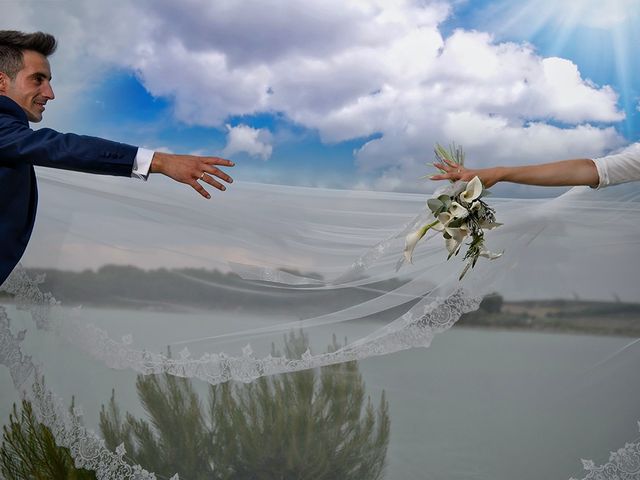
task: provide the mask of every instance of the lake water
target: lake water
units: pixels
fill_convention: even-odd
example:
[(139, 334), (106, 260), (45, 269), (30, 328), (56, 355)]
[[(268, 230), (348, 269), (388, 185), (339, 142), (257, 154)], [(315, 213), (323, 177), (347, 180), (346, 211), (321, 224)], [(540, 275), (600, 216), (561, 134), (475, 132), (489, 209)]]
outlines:
[(390, 403), (392, 431), (387, 479), (419, 478), (432, 479), (526, 479), (583, 477), (580, 458), (593, 459), (598, 464), (607, 463), (609, 452), (624, 446), (625, 442), (637, 440), (640, 415), (639, 351), (632, 348), (600, 366), (596, 365), (633, 339), (560, 334), (454, 329), (437, 337), (429, 349), (417, 349), (361, 362), (362, 370), (370, 390), (386, 389)]
[[(583, 478), (580, 458), (593, 459), (597, 464), (606, 463), (610, 451), (623, 447), (626, 442), (638, 441), (638, 421), (640, 417), (640, 346), (633, 346), (614, 354), (632, 342), (631, 338), (472, 329), (455, 328), (436, 337), (430, 348), (415, 349), (360, 361), (360, 368), (369, 393), (376, 405), (384, 389), (390, 406), (391, 432), (385, 478), (390, 480), (421, 479), (447, 480), (552, 479)], [(114, 386), (121, 407), (143, 417), (143, 411), (137, 400), (133, 372), (113, 370), (105, 374), (102, 364), (50, 337), (40, 345), (31, 344), (30, 349), (56, 355), (57, 368), (45, 366), (47, 380), (68, 401), (81, 377), (86, 391), (77, 397), (83, 408), (87, 425), (96, 428), (100, 405), (107, 402)], [(108, 325), (115, 336), (133, 331), (136, 341), (144, 346), (157, 347), (168, 329), (176, 329), (176, 319), (173, 314), (83, 308), (83, 314), (90, 313), (98, 325)], [(210, 332), (210, 317), (193, 314), (179, 325), (184, 338), (196, 338), (205, 331)], [(2, 367), (0, 373), (2, 419), (6, 421), (10, 404), (18, 398), (11, 387), (7, 369)], [(229, 313), (227, 318), (216, 318), (221, 325), (232, 322), (250, 327), (259, 323), (257, 317)], [(22, 315), (9, 307), (10, 314), (18, 318)], [(146, 336), (135, 335), (137, 329), (148, 332)], [(101, 372), (92, 378), (91, 371)]]

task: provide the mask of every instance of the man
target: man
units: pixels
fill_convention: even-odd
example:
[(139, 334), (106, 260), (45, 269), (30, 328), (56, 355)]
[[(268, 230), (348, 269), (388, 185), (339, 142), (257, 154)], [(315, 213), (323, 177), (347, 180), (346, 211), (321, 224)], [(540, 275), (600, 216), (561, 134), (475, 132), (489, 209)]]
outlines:
[(28, 122), (40, 123), (48, 101), (55, 99), (51, 84), (51, 73), (48, 57), (56, 50), (56, 39), (51, 35), (40, 32), (29, 34), (16, 31), (0, 31), (0, 285), (4, 282), (23, 254), (34, 226), (37, 203), (37, 189), (34, 165), (72, 170), (90, 173), (132, 177), (146, 180), (149, 173), (161, 173), (179, 182), (189, 185), (207, 199), (211, 196), (199, 182), (204, 182), (224, 192), (225, 186), (214, 177), (230, 184), (233, 180), (216, 166), (234, 166), (231, 161), (215, 157), (202, 157), (161, 153), (103, 139), (72, 134), (62, 134), (50, 129), (31, 130)]

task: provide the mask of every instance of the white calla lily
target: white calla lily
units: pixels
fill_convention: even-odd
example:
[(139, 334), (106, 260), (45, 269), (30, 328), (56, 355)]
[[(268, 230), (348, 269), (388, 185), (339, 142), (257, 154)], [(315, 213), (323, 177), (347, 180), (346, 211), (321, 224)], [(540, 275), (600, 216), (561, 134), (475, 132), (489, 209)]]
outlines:
[(445, 239), (445, 243), (447, 250), (451, 256), (452, 255), (456, 252), (456, 251), (461, 243), (462, 242), (458, 241), (454, 238), (447, 238), (449, 239)]
[(460, 196), (463, 201), (467, 203), (471, 203), (472, 201), (477, 199), (481, 194), (483, 190), (482, 182), (477, 175), (470, 181), (469, 181), (464, 192), (462, 192)]
[(418, 230), (414, 232), (407, 235), (405, 241), (405, 248), (403, 253), (405, 259), (408, 263), (412, 263), (412, 258), (413, 252), (416, 246), (419, 241), (426, 233), (429, 229), (434, 227), (438, 223), (437, 221), (430, 224), (424, 226)]
[(418, 242), (421, 238), (420, 231), (417, 231), (407, 235), (406, 240), (404, 252), (404, 258), (408, 263), (412, 263), (412, 257), (414, 249)]
[(458, 203), (454, 201), (449, 209), (449, 213), (453, 216), (452, 217), (457, 219), (466, 217), (469, 215), (469, 211), (461, 205)]
[(450, 256), (454, 254), (462, 243), (468, 234), (468, 231), (466, 227), (463, 226), (458, 228), (445, 228), (445, 232), (451, 237), (446, 239), (445, 240), (445, 244)]
[(468, 234), (468, 230), (466, 226), (465, 227), (464, 225), (456, 228), (445, 227), (445, 232), (448, 234), (457, 241), (461, 242), (465, 239)]
[(443, 212), (438, 215), (437, 219), (439, 223), (445, 226), (453, 220), (454, 218), (452, 214), (448, 212)]
[(454, 220), (453, 216), (448, 212), (444, 212), (437, 215), (437, 220), (433, 223), (431, 228), (439, 232), (443, 232), (446, 228), (449, 223)]

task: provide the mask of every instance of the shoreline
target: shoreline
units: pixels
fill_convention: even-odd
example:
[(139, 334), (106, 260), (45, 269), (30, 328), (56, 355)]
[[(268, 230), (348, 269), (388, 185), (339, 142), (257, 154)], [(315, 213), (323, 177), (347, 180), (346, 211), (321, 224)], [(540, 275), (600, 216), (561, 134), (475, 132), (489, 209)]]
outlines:
[(640, 337), (640, 304), (632, 303), (579, 300), (547, 300), (502, 302), (500, 296), (487, 297), (479, 309), (462, 316), (456, 325), (480, 328), (495, 328), (510, 330), (569, 333), (632, 337)]
[[(613, 336), (631, 338), (640, 338), (640, 304), (632, 303), (573, 300), (547, 300), (503, 302), (500, 296), (492, 296), (475, 311), (465, 314), (455, 323), (454, 328), (550, 333)], [(158, 302), (141, 301), (118, 304), (103, 303), (93, 304), (89, 302), (77, 305), (63, 305), (64, 308), (79, 308), (112, 309), (147, 312), (191, 314), (209, 310), (186, 305), (167, 303), (159, 307)], [(221, 309), (228, 313), (242, 314), (242, 312), (270, 314), (262, 310), (237, 305)], [(13, 298), (0, 296), (0, 305), (16, 305)]]
[(640, 338), (640, 334), (637, 334), (631, 331), (618, 331), (614, 332), (606, 330), (563, 328), (550, 328), (537, 326), (535, 327), (528, 327), (501, 325), (485, 325), (461, 324), (457, 322), (453, 325), (452, 329), (475, 331), (517, 332), (528, 333), (538, 333), (560, 335), (604, 336), (609, 337), (627, 338), (632, 339)]

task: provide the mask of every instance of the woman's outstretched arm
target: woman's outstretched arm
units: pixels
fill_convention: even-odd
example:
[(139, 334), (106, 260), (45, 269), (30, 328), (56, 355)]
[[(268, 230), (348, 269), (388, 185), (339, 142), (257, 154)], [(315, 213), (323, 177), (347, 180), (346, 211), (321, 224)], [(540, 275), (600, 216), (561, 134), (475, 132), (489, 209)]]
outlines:
[(595, 187), (599, 186), (599, 175), (594, 160), (584, 158), (567, 160), (535, 165), (507, 167), (495, 167), (480, 169), (468, 169), (452, 163), (434, 163), (435, 167), (444, 171), (443, 173), (431, 176), (431, 180), (460, 180), (467, 181), (478, 175), (486, 189), (499, 182), (509, 182), (529, 185), (548, 186), (574, 186), (583, 185)]

